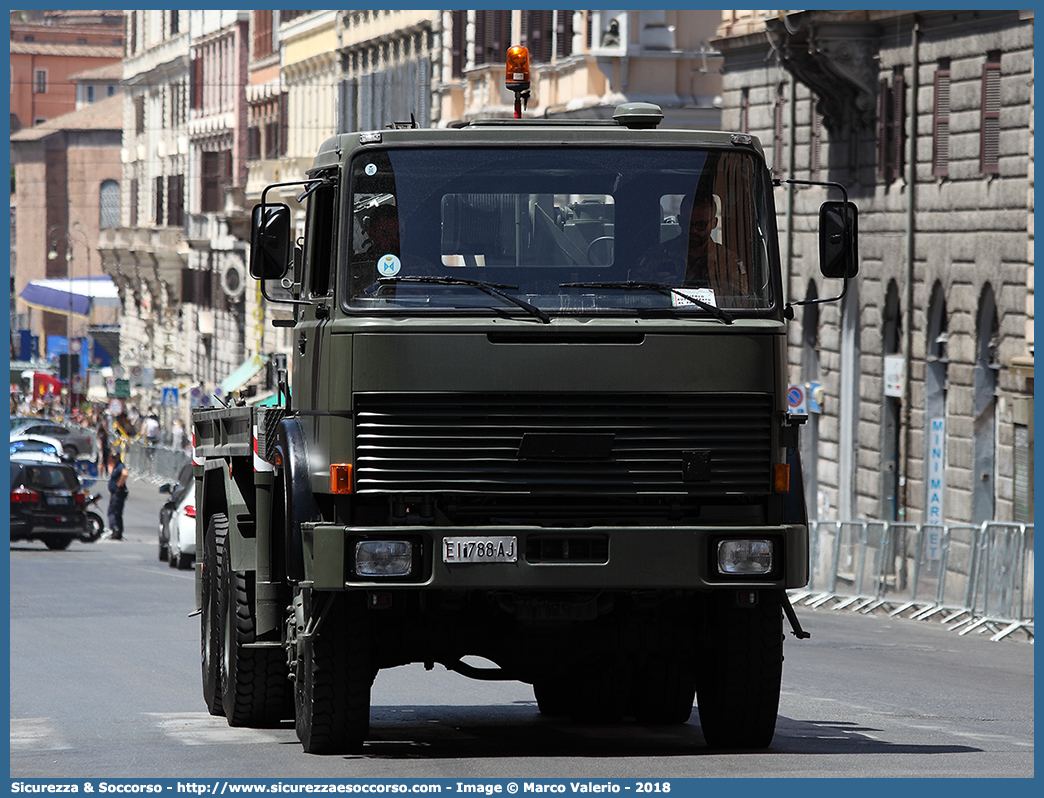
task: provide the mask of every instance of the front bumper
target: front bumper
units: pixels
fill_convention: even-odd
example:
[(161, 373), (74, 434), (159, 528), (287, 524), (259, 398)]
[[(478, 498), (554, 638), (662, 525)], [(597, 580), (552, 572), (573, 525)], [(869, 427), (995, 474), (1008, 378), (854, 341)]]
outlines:
[[(305, 578), (315, 589), (336, 590), (360, 587), (370, 588), (497, 589), (553, 591), (580, 589), (710, 589), (736, 587), (793, 589), (808, 584), (808, 530), (803, 525), (688, 527), (593, 527), (577, 528), (400, 526), (396, 527), (351, 527), (304, 523)], [(360, 578), (353, 573), (352, 556), (355, 541), (366, 539), (411, 539), (418, 548), (417, 565), (410, 576), (390, 579)], [(726, 538), (753, 538), (774, 540), (777, 564), (769, 575), (750, 577), (725, 577), (717, 573), (714, 551), (718, 540)], [(516, 562), (475, 562), (448, 564), (441, 557), (445, 538), (475, 538), (515, 536), (519, 542)], [(598, 553), (586, 561), (534, 559), (531, 552), (557, 548), (539, 545), (547, 541), (598, 541)]]

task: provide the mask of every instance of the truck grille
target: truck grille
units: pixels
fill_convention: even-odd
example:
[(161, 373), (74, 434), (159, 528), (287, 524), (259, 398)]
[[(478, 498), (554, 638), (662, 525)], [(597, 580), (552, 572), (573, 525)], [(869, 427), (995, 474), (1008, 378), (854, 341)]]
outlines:
[[(356, 395), (355, 417), (357, 438), (355, 488), (358, 493), (419, 492), (470, 493), (518, 493), (548, 495), (614, 494), (757, 495), (769, 492), (772, 398), (762, 394), (611, 394), (365, 393)], [(685, 468), (695, 460), (702, 464), (700, 469)], [(558, 450), (552, 444), (558, 437), (564, 442)]]

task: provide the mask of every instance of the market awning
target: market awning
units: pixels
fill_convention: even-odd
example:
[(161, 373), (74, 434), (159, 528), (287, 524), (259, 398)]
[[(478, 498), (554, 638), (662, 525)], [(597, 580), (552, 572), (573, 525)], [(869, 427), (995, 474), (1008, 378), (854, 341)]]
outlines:
[(267, 363), (269, 357), (256, 354), (238, 367), (221, 382), (219, 387), (224, 395), (239, 389), (255, 376)]
[(30, 281), (20, 294), (21, 299), (31, 306), (59, 313), (70, 313), (82, 316), (88, 316), (92, 307), (120, 307), (121, 303), (114, 283), (108, 274), (96, 277), (67, 279), (63, 278), (54, 278)]

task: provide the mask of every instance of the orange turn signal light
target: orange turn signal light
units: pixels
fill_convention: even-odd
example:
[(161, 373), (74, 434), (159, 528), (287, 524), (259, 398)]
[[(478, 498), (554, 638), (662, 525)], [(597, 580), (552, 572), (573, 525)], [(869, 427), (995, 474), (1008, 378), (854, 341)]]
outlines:
[(330, 490), (332, 494), (349, 494), (353, 492), (352, 475), (353, 468), (352, 464), (330, 464)]
[(508, 89), (515, 90), (522, 90), (530, 88), (529, 50), (525, 47), (516, 45), (509, 48), (506, 58), (506, 69), (505, 82)]
[(773, 491), (776, 493), (785, 493), (789, 492), (790, 480), (790, 476), (789, 472), (790, 468), (788, 464), (775, 464), (773, 471)]

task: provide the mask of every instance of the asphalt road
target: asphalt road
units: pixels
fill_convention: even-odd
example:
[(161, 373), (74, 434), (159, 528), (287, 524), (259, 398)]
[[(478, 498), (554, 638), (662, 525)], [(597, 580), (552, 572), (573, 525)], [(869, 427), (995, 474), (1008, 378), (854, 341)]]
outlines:
[(526, 684), (475, 682), (437, 667), (428, 673), (419, 665), (380, 672), (373, 690), (372, 738), (360, 756), (319, 757), (302, 754), (291, 723), (275, 729), (234, 729), (204, 710), (200, 685), (198, 618), (193, 616), (193, 572), (172, 570), (157, 558), (156, 521), (162, 498), (154, 486), (134, 481), (126, 514), (127, 540), (73, 545), (66, 552), (53, 552), (34, 542), (10, 546), (11, 777), (253, 777), (568, 778), (795, 777), (1029, 777), (1033, 775), (1033, 646), (1021, 638), (992, 643), (983, 637), (960, 637), (936, 624), (824, 610), (798, 612), (812, 639), (798, 642), (788, 634), (780, 715), (773, 744), (768, 751), (721, 753), (706, 748), (695, 711), (685, 726), (587, 725), (540, 716)]

